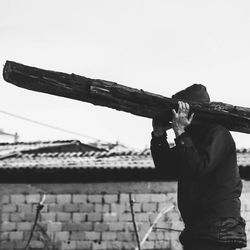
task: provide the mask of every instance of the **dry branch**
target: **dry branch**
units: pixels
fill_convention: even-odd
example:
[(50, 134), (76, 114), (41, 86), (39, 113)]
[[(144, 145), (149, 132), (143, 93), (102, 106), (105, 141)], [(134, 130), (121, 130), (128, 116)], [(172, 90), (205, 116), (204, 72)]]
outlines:
[(141, 250), (140, 241), (140, 240), (137, 227), (135, 218), (134, 207), (133, 209), (134, 202), (132, 198), (132, 194), (130, 192), (129, 195), (129, 200), (131, 213), (132, 219), (134, 230), (136, 236), (137, 246), (138, 249)]
[[(3, 72), (3, 76), (6, 81), (23, 88), (69, 98), (111, 108), (122, 111), (128, 112), (135, 115), (151, 118), (156, 117), (164, 117), (164, 120), (171, 120), (172, 116), (172, 109), (177, 107), (177, 100), (118, 84), (113, 82), (97, 79), (92, 79), (73, 74), (68, 74), (60, 72), (45, 70), (25, 65), (10, 61), (6, 61)], [(214, 102), (207, 104), (189, 102), (192, 112), (195, 112), (196, 119), (207, 122), (215, 122), (221, 124), (231, 130), (246, 133), (250, 133), (250, 108), (235, 106), (219, 102)]]

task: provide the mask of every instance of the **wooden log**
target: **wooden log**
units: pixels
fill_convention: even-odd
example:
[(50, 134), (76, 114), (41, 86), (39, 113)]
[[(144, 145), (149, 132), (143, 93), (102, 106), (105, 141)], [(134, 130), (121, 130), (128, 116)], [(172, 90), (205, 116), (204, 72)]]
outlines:
[[(135, 115), (151, 118), (158, 117), (166, 122), (172, 120), (172, 109), (178, 107), (178, 100), (173, 99), (134, 88), (129, 87), (112, 82), (98, 79), (91, 79), (78, 75), (46, 70), (28, 66), (10, 61), (6, 61), (3, 72), (3, 76), (6, 81), (20, 87), (36, 91), (69, 98), (111, 108), (122, 111), (128, 112)], [(236, 106), (220, 102), (212, 102), (208, 104), (195, 102), (189, 102), (191, 111), (195, 113), (195, 119), (200, 121), (207, 122), (218, 123), (224, 126), (230, 130), (246, 133), (250, 133), (250, 108)]]

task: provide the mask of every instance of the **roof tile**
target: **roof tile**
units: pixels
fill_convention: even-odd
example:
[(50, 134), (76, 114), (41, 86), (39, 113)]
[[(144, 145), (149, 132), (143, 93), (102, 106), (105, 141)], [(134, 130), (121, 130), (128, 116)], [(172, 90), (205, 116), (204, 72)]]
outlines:
[[(71, 143), (75, 141), (59, 141), (55, 142), (40, 142), (27, 144), (23, 143), (19, 143), (19, 145), (9, 144), (0, 144), (0, 168), (5, 169), (69, 169), (131, 169), (137, 168), (142, 169), (150, 169), (154, 168), (154, 164), (151, 155), (150, 149), (138, 150), (134, 150), (126, 148), (123, 146), (118, 146), (108, 151), (66, 152), (30, 152), (27, 150), (24, 152), (13, 153), (4, 158), (3, 156), (1, 159), (1, 152), (5, 151), (7, 147), (12, 150), (16, 147), (17, 149), (23, 148), (27, 149), (28, 147), (34, 149), (32, 148), (46, 145), (60, 143)], [(237, 152), (237, 161), (239, 166), (246, 167), (250, 167), (250, 149), (239, 149)]]

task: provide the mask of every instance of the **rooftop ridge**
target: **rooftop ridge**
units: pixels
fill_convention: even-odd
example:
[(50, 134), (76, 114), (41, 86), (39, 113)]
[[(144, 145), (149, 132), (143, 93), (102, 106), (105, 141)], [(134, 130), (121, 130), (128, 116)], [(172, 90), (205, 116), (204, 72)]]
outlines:
[(79, 140), (75, 140), (71, 139), (73, 140), (46, 140), (44, 141), (40, 140), (32, 141), (28, 141), (12, 142), (0, 142), (0, 146), (11, 145), (22, 145), (39, 144), (56, 143), (64, 143), (77, 142), (81, 143), (81, 141)]

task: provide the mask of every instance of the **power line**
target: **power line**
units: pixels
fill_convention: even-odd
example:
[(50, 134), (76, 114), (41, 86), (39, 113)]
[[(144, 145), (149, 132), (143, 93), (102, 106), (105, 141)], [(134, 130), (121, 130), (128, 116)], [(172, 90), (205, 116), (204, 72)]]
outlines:
[[(88, 138), (90, 139), (99, 140), (100, 142), (100, 139), (86, 135), (80, 133), (65, 129), (55, 126), (38, 121), (28, 118), (18, 115), (2, 110), (0, 110), (0, 113), (2, 113), (16, 118), (19, 119), (23, 120), (40, 125), (41, 126), (47, 127), (53, 129), (63, 132), (76, 135), (82, 137)], [(101, 140), (104, 142), (111, 143), (106, 141), (105, 141)]]

